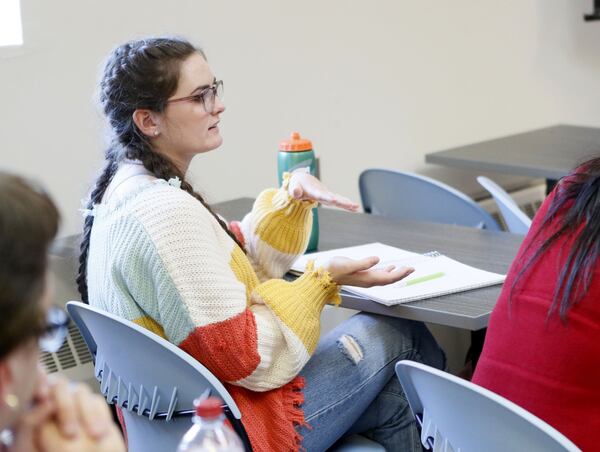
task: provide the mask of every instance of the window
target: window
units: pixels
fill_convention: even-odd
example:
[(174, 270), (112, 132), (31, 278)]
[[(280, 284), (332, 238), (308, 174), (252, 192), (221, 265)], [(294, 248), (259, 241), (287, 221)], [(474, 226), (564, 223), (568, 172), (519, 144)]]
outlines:
[(22, 28), (20, 6), (20, 0), (0, 0), (0, 46), (15, 46), (23, 44)]

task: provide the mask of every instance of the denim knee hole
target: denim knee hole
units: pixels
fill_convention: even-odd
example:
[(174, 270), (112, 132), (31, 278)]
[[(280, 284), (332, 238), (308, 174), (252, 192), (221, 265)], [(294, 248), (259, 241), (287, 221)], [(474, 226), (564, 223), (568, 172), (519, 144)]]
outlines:
[(342, 353), (356, 365), (362, 360), (364, 356), (363, 351), (358, 342), (354, 337), (345, 334), (340, 337), (337, 342), (338, 346)]

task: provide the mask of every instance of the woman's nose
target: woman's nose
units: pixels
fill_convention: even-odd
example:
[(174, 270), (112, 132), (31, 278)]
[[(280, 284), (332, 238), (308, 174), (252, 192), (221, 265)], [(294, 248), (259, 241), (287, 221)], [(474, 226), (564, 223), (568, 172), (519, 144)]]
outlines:
[(213, 114), (219, 114), (225, 111), (225, 106), (222, 100), (217, 96), (215, 96)]

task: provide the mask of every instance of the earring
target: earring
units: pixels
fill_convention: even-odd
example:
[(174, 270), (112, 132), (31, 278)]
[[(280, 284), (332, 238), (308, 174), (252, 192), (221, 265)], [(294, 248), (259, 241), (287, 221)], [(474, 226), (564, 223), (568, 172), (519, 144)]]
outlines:
[(155, 130), (153, 133), (154, 136), (156, 137), (160, 135), (160, 131), (159, 130)]
[(18, 408), (20, 404), (17, 396), (13, 394), (8, 394), (4, 396), (4, 401), (7, 406), (13, 410)]

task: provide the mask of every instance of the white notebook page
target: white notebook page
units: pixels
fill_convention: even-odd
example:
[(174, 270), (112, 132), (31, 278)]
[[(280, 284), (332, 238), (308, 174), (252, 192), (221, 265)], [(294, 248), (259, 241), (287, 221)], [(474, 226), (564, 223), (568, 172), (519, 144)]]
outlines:
[(355, 247), (345, 248), (305, 255), (299, 258), (292, 266), (292, 270), (299, 272), (303, 271), (308, 261), (315, 258), (316, 267), (322, 266), (328, 258), (335, 256), (343, 256), (353, 258), (361, 258), (374, 255), (382, 258), (378, 266), (414, 267), (415, 271), (405, 279), (394, 284), (369, 288), (362, 288), (351, 286), (343, 286), (345, 290), (365, 297), (386, 305), (392, 305), (429, 298), (502, 283), (505, 279), (505, 275), (485, 271), (459, 262), (436, 252), (421, 254), (411, 252), (379, 243), (373, 243)]

